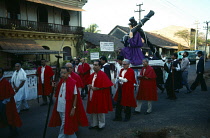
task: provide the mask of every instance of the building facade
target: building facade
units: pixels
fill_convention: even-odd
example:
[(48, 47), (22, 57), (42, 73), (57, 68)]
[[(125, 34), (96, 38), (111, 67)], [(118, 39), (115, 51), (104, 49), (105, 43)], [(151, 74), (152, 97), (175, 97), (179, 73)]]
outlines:
[[(76, 56), (78, 51), (83, 47), (81, 41), (83, 38), (83, 32), (81, 12), (84, 11), (82, 8), (87, 2), (87, 0), (33, 0), (0, 0), (0, 58), (1, 62), (0, 66), (5, 66), (6, 63), (8, 67), (10, 64), (18, 60), (20, 61), (25, 60), (40, 60), (42, 57), (48, 60), (50, 64), (53, 64), (56, 60), (55, 54), (60, 53), (63, 57), (60, 61), (68, 60), (72, 57)], [(27, 41), (27, 44), (24, 42)]]

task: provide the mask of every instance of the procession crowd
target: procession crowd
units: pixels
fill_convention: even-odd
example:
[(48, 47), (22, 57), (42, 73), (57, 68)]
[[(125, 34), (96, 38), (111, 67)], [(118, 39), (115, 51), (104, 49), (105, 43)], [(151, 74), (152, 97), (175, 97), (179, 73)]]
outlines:
[[(59, 138), (73, 137), (77, 137), (75, 133), (79, 128), (79, 126), (89, 126), (89, 129), (96, 129), (101, 132), (105, 127), (105, 114), (111, 111), (115, 108), (115, 116), (112, 121), (122, 121), (126, 122), (130, 120), (131, 116), (142, 113), (141, 109), (143, 101), (147, 101), (148, 106), (145, 115), (148, 115), (152, 113), (152, 101), (158, 101), (158, 96), (157, 92), (160, 88), (162, 94), (165, 90), (167, 94), (167, 99), (173, 100), (177, 99), (176, 92), (177, 94), (184, 84), (186, 88), (186, 94), (189, 94), (194, 91), (199, 84), (201, 84), (201, 91), (207, 91), (207, 87), (203, 77), (204, 71), (204, 61), (201, 50), (198, 54), (199, 59), (196, 68), (197, 77), (190, 87), (188, 81), (188, 71), (189, 65), (188, 52), (184, 52), (182, 60), (177, 59), (178, 55), (174, 53), (171, 58), (164, 59), (165, 63), (163, 67), (157, 66), (150, 67), (149, 60), (156, 60), (151, 56), (142, 60), (143, 67), (140, 69), (132, 69), (130, 66), (130, 60), (126, 59), (122, 56), (117, 56), (117, 62), (115, 66), (115, 70), (116, 74), (114, 82), (112, 80), (110, 68), (107, 58), (103, 56), (98, 60), (94, 61), (93, 66), (94, 71), (91, 75), (91, 68), (89, 64), (85, 62), (84, 58), (76, 59), (72, 62), (66, 63), (66, 65), (60, 69), (60, 77), (59, 82), (55, 82), (53, 78), (55, 75), (51, 67), (47, 65), (45, 59), (41, 59), (41, 66), (37, 69), (38, 85), (38, 95), (42, 95), (43, 103), (39, 106), (54, 105), (48, 126), (53, 127), (60, 126)], [(3, 78), (4, 72), (3, 68), (0, 68), (0, 127), (4, 127), (9, 126), (11, 138), (18, 135), (17, 128), (22, 126), (22, 122), (18, 113), (22, 111), (28, 111), (30, 107), (28, 106), (26, 98), (28, 93), (26, 72), (21, 67), (21, 63), (15, 63), (15, 73), (14, 71), (10, 84), (4, 76)], [(87, 94), (87, 106), (85, 111), (82, 99), (86, 98)], [(53, 102), (51, 95), (55, 87), (56, 91), (54, 96), (57, 99)], [(134, 90), (138, 86), (138, 92), (135, 98)], [(111, 87), (116, 87), (116, 93), (112, 91)], [(87, 119), (86, 113), (90, 114), (90, 120)], [(133, 114), (131, 108), (135, 108)], [(122, 111), (126, 114), (124, 116)]]

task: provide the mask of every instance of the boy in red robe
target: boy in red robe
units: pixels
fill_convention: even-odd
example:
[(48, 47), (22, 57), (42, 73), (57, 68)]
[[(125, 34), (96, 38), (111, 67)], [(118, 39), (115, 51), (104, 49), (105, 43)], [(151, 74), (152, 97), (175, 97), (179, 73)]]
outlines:
[(125, 117), (124, 121), (126, 122), (130, 120), (131, 114), (131, 107), (136, 107), (136, 101), (134, 95), (134, 85), (136, 82), (135, 78), (135, 74), (133, 70), (134, 69), (129, 68), (130, 62), (130, 61), (126, 59), (124, 60), (123, 61), (123, 69), (121, 69), (119, 76), (119, 80), (117, 92), (116, 93), (114, 99), (117, 102), (115, 114), (115, 119), (114, 117), (113, 121), (122, 121), (122, 113), (123, 105), (125, 108)]
[(102, 71), (100, 69), (101, 64), (100, 61), (95, 61), (93, 65), (94, 73), (90, 75), (89, 82), (88, 80), (89, 88), (88, 98), (87, 107), (87, 113), (90, 114), (90, 129), (95, 128), (99, 129), (97, 130), (102, 130), (105, 126), (105, 113), (108, 113), (108, 111), (113, 111), (112, 104), (110, 93), (110, 88), (113, 84), (109, 79), (107, 75)]
[(157, 94), (156, 77), (157, 77), (154, 70), (151, 66), (148, 65), (149, 60), (148, 59), (144, 59), (143, 62), (143, 67), (140, 73), (139, 80), (140, 78), (140, 83), (138, 93), (136, 98), (137, 100), (137, 108), (136, 106), (134, 114), (139, 114), (141, 112), (142, 100), (144, 100), (148, 101), (148, 108), (146, 112), (145, 111), (145, 115), (150, 114), (152, 111), (152, 101), (157, 101)]
[(49, 96), (52, 91), (52, 86), (51, 84), (52, 78), (54, 74), (54, 73), (51, 67), (47, 65), (46, 66), (46, 62), (45, 59), (42, 59), (41, 62), (42, 66), (41, 66), (37, 69), (38, 83), (38, 95), (42, 95), (43, 103), (39, 106), (43, 106), (48, 104), (47, 100), (47, 96), (50, 101), (50, 96)]
[(9, 126), (11, 134), (9, 135), (12, 137), (17, 136), (18, 134), (16, 127), (20, 127), (22, 126), (22, 122), (17, 112), (16, 103), (15, 105), (14, 97), (15, 93), (10, 83), (4, 78), (3, 77), (4, 71), (1, 67), (0, 70), (0, 128), (4, 127)]
[(86, 97), (86, 93), (88, 92), (88, 87), (87, 89), (88, 82), (87, 81), (90, 76), (90, 71), (91, 69), (88, 63), (85, 63), (85, 59), (83, 58), (80, 59), (81, 63), (79, 63), (77, 72), (81, 78), (83, 82), (84, 86), (84, 87), (81, 92), (81, 95), (83, 99)]
[(78, 127), (81, 126), (88, 126), (88, 122), (87, 118), (82, 102), (80, 95), (76, 86), (76, 82), (70, 77), (69, 76), (69, 68), (65, 67), (61, 67), (61, 76), (62, 78), (59, 83), (57, 87), (55, 97), (57, 98), (54, 107), (52, 115), (49, 123), (49, 127), (52, 127), (61, 126), (59, 136), (57, 137), (68, 137), (69, 135), (76, 138), (75, 132), (78, 131)]
[(79, 75), (74, 72), (73, 71), (73, 65), (70, 63), (66, 63), (65, 67), (66, 66), (68, 69), (69, 67), (69, 77), (70, 77), (74, 80), (76, 81), (76, 85), (80, 93), (81, 96), (81, 91), (83, 87), (84, 89), (84, 85), (82, 81), (82, 80)]

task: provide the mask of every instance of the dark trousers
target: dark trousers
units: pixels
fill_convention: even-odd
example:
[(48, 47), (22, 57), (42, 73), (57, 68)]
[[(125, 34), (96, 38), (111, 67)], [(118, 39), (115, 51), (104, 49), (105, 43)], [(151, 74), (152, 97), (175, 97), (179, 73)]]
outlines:
[(44, 84), (42, 84), (42, 92), (43, 96), (42, 94), (43, 103), (48, 103), (47, 98), (47, 96), (50, 102), (50, 95), (44, 95)]
[(177, 80), (174, 80), (174, 77), (172, 77), (172, 73), (171, 72), (168, 76), (167, 80), (166, 81), (165, 86), (167, 93), (169, 99), (176, 99), (176, 95), (175, 94), (174, 89), (175, 85), (174, 87), (175, 83), (173, 82)]
[(86, 95), (88, 92), (88, 88), (86, 84), (84, 88), (82, 88), (81, 93), (81, 97), (84, 97), (82, 98), (86, 97)]
[(157, 84), (157, 87), (162, 91), (165, 89), (160, 85), (162, 84)]
[(201, 90), (203, 91), (207, 91), (207, 87), (205, 81), (204, 77), (203, 79), (203, 74), (201, 73), (202, 74), (197, 74), (197, 76), (194, 82), (193, 83), (190, 88), (191, 90), (195, 90), (198, 85), (201, 84)]
[[(118, 97), (116, 105), (115, 116), (115, 118), (120, 119), (122, 119), (122, 112), (123, 106), (121, 105), (122, 93), (122, 89), (121, 84), (118, 84)], [(124, 110), (125, 114), (125, 119), (128, 119), (129, 120), (131, 116), (131, 107), (125, 106)]]

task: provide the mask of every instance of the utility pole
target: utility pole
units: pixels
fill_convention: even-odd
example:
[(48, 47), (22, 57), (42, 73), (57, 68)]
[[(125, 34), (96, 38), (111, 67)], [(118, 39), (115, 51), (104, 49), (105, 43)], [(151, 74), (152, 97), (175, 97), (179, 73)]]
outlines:
[(195, 22), (196, 26), (195, 39), (195, 48), (193, 49), (197, 50), (197, 44), (198, 32), (198, 26), (199, 22), (197, 21)]
[(206, 50), (208, 43), (207, 45), (208, 36), (209, 26), (208, 25), (210, 22), (210, 21), (207, 21), (203, 23), (206, 23), (207, 27), (206, 25), (206, 44), (205, 49), (204, 62), (206, 58), (205, 55), (207, 56)]
[(143, 3), (135, 6), (139, 6), (139, 10), (137, 11), (134, 10), (134, 12), (139, 12), (139, 23), (141, 20), (141, 12), (144, 11), (146, 11), (141, 9), (141, 5), (143, 5)]

